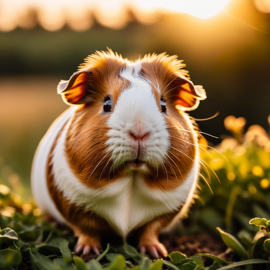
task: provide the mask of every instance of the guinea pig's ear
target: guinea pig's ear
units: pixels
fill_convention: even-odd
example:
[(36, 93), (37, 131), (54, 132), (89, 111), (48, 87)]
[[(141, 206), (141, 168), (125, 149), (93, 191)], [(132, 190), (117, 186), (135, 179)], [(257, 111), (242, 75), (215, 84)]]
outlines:
[(206, 95), (205, 91), (201, 85), (198, 85), (194, 86), (194, 85), (191, 81), (186, 78), (180, 77), (176, 77), (172, 82), (170, 86), (170, 90), (167, 91), (168, 95), (167, 99), (171, 101), (173, 104), (178, 105), (179, 108), (183, 110), (193, 110), (197, 108), (199, 104), (200, 100), (202, 100), (206, 99)]
[(92, 73), (88, 71), (80, 71), (73, 73), (73, 74), (68, 81), (63, 80), (58, 83), (57, 90), (58, 94), (61, 94), (63, 99), (65, 103), (70, 104), (83, 104), (88, 103), (89, 99), (91, 80), (93, 77)]

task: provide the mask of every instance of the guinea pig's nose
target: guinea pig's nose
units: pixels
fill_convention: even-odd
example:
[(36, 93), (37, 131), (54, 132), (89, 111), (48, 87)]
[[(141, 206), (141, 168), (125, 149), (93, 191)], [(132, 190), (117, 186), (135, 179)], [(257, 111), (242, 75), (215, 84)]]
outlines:
[(137, 134), (133, 132), (129, 132), (130, 137), (135, 141), (143, 141), (147, 140), (150, 134), (148, 131), (147, 133), (140, 135), (142, 134)]

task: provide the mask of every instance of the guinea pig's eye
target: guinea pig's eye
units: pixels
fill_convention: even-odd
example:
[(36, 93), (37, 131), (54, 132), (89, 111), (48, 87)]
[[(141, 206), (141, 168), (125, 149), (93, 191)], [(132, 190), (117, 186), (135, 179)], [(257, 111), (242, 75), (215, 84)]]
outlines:
[(166, 113), (166, 106), (165, 102), (161, 100), (160, 103), (161, 107), (161, 111), (162, 113)]
[(106, 97), (105, 100), (105, 104), (104, 102), (103, 108), (104, 112), (111, 112), (112, 110), (112, 99), (111, 101), (110, 97)]

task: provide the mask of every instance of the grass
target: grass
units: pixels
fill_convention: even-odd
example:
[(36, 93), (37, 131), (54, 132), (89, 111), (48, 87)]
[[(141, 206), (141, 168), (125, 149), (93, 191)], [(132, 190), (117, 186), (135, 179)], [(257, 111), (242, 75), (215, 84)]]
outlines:
[[(199, 192), (195, 198), (195, 202), (184, 221), (185, 226), (180, 229), (182, 234), (194, 234), (205, 231), (220, 238), (235, 255), (232, 261), (227, 261), (211, 254), (195, 254), (188, 258), (180, 252), (173, 252), (166, 258), (162, 260), (151, 260), (148, 256), (139, 254), (135, 248), (125, 243), (117, 244), (108, 243), (107, 248), (98, 258), (85, 262), (74, 254), (73, 250), (76, 240), (69, 230), (57, 227), (46, 221), (30, 196), (24, 189), (19, 176), (15, 174), (10, 174), (6, 185), (3, 180), (0, 189), (0, 228), (0, 269), (47, 269), (64, 269), (93, 270), (104, 269), (119, 270), (132, 268), (138, 270), (178, 269), (185, 270), (244, 269), (253, 269), (253, 265), (263, 265), (263, 269), (270, 269), (270, 232), (270, 191), (270, 140), (267, 132), (258, 126), (252, 126), (244, 133), (244, 119), (237, 119), (229, 116), (225, 121), (226, 128), (231, 131), (233, 136), (224, 138), (220, 145), (214, 148), (207, 148), (202, 144), (202, 158), (205, 165), (202, 169), (203, 176), (210, 182), (213, 195), (206, 183), (201, 179)], [(204, 257), (211, 258), (213, 262), (212, 265), (204, 266)], [(2, 179), (4, 173), (9, 174), (2, 169)]]

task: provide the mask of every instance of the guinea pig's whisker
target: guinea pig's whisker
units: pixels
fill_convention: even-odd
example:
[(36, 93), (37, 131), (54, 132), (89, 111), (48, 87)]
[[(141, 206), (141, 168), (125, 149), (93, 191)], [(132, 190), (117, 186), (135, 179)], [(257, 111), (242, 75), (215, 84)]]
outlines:
[(216, 112), (213, 116), (206, 118), (202, 119), (194, 118), (192, 117), (193, 120), (198, 121), (205, 121), (210, 120), (218, 116), (219, 114), (219, 112)]
[[(213, 150), (219, 154), (228, 162), (230, 161), (219, 151), (215, 148), (208, 145), (207, 146), (207, 147)], [(197, 131), (195, 131), (202, 134), (206, 134), (212, 137), (217, 138), (219, 138), (214, 136), (213, 135)], [(199, 147), (203, 150), (205, 150), (213, 159), (213, 156), (206, 150), (201, 148), (200, 144)], [(183, 129), (180, 129), (187, 132), (193, 132), (188, 130)], [(176, 138), (178, 137), (173, 137)], [(178, 139), (180, 139), (179, 137)]]
[(110, 168), (108, 176), (109, 181), (110, 183), (110, 173), (113, 166), (113, 163)]
[[(182, 141), (191, 145), (196, 146), (196, 145), (188, 141), (174, 136), (170, 136), (171, 138), (175, 138), (177, 140)], [(198, 147), (202, 150), (206, 152), (208, 154), (213, 158), (213, 156), (206, 150), (208, 149), (205, 149), (198, 144)]]
[[(200, 131), (195, 131), (198, 133), (202, 134), (207, 135), (216, 139), (219, 139), (219, 137), (212, 135), (211, 134)], [(177, 123), (179, 127), (179, 130), (184, 131), (191, 133), (195, 132), (194, 131), (183, 129), (181, 125), (179, 124), (181, 123)], [(173, 128), (174, 128), (174, 126), (170, 126)]]
[[(202, 134), (207, 135), (216, 139), (219, 139), (219, 137), (212, 135), (211, 134), (199, 131), (195, 131), (198, 133)], [(184, 128), (179, 129), (187, 132), (191, 132), (193, 131), (182, 129)]]
[[(177, 179), (177, 177), (174, 169), (173, 168), (173, 167), (169, 160), (167, 161), (170, 167), (174, 174), (176, 179)], [(167, 153), (166, 156), (171, 159), (168, 155)]]
[(99, 180), (100, 182), (103, 172), (111, 160), (112, 159), (111, 156), (102, 170), (101, 174), (100, 175)]
[[(182, 178), (183, 178), (182, 172), (181, 171), (177, 165), (177, 167), (180, 173)], [(175, 157), (177, 160), (177, 157), (170, 151), (169, 153)]]
[[(178, 170), (180, 175), (181, 175), (182, 178), (183, 176), (183, 175), (181, 171), (177, 165), (172, 158), (168, 156), (172, 162), (173, 162), (175, 166)], [(175, 157), (176, 159), (177, 157), (170, 151), (169, 150), (169, 154)]]
[(150, 155), (149, 160), (150, 164), (154, 164), (154, 170), (156, 170), (156, 179), (158, 176), (158, 164), (156, 160), (151, 156)]
[(166, 173), (167, 179), (167, 183), (168, 181), (168, 174), (166, 168), (162, 159), (160, 156), (160, 155), (157, 154), (157, 159), (159, 160), (164, 172)]
[[(194, 162), (194, 159), (191, 158), (187, 155), (178, 149), (174, 147), (171, 146), (172, 148), (176, 150), (190, 159)], [(209, 167), (214, 174), (216, 175), (216, 173)], [(206, 165), (210, 166), (207, 164), (206, 164)], [(200, 161), (201, 163), (201, 160)], [(219, 178), (218, 177), (218, 179), (219, 179)]]
[(159, 172), (158, 168), (158, 164), (156, 160), (152, 158), (153, 159), (153, 163), (157, 164), (156, 165), (155, 167), (156, 171), (156, 179), (158, 176), (158, 172)]
[[(174, 163), (174, 164), (179, 171), (181, 173), (178, 167), (174, 161), (172, 160), (168, 154), (165, 155)], [(168, 162), (174, 173), (175, 177), (177, 180), (178, 182), (178, 177), (176, 175), (175, 171), (171, 165), (169, 161)]]
[(87, 183), (94, 172), (100, 164), (106, 157), (109, 153), (109, 151), (101, 160), (95, 167), (92, 172), (89, 176), (87, 180)]
[(201, 173), (198, 174), (201, 176), (201, 177), (205, 182), (210, 190), (212, 194), (214, 194), (212, 189), (209, 183)]
[(221, 182), (218, 176), (214, 170), (203, 160), (200, 161), (206, 165), (204, 166), (208, 166), (208, 167), (215, 176), (221, 185)]

